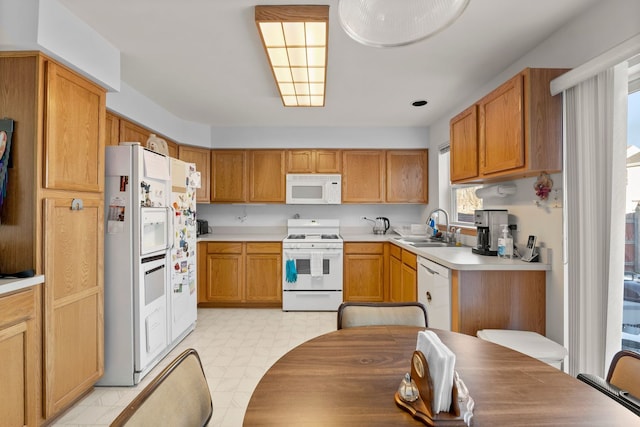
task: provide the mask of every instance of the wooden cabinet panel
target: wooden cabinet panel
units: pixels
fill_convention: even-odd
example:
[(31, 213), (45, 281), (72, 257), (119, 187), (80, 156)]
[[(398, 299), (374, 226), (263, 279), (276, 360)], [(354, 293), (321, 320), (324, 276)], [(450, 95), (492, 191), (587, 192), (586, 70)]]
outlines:
[(518, 74), (478, 102), (480, 121), (480, 170), (482, 174), (489, 174), (523, 167), (525, 163), (525, 151), (523, 105), (523, 76)]
[(385, 188), (384, 182), (385, 162), (384, 151), (378, 150), (343, 150), (342, 201), (345, 203), (371, 203), (384, 202)]
[(120, 142), (139, 142), (142, 146), (146, 146), (147, 139), (150, 137), (151, 131), (143, 127), (124, 119), (120, 119), (120, 127), (119, 131), (120, 135)]
[(286, 154), (287, 162), (287, 173), (341, 173), (341, 150), (314, 150), (306, 149), (304, 150), (287, 150)]
[(243, 300), (244, 276), (244, 259), (242, 255), (224, 254), (209, 254), (207, 257), (207, 276), (208, 280), (207, 287), (207, 302), (239, 302)]
[(281, 242), (210, 242), (198, 247), (206, 250), (206, 256), (199, 255), (199, 262), (204, 261), (206, 265), (204, 287), (207, 291), (199, 293), (199, 303), (203, 306), (245, 307), (249, 306), (272, 307), (281, 307), (282, 299), (282, 259)]
[[(402, 263), (401, 259), (395, 256), (390, 256), (389, 263), (390, 277), (390, 281), (389, 285), (390, 289), (390, 302), (399, 302), (403, 301), (402, 284)], [(395, 246), (391, 245), (393, 247)]]
[(380, 302), (385, 300), (385, 243), (344, 243), (344, 266), (343, 289), (345, 301), (361, 301)]
[(0, 391), (2, 397), (0, 404), (0, 413), (3, 419), (2, 424), (8, 426), (37, 426), (37, 410), (36, 395), (38, 391), (36, 380), (38, 350), (36, 346), (37, 314), (37, 296), (34, 287), (11, 294), (0, 297)]
[(452, 270), (452, 330), (475, 336), (477, 331), (481, 329), (503, 329), (526, 330), (545, 334), (546, 276), (546, 271), (466, 271)]
[(211, 150), (211, 202), (230, 202), (241, 203), (247, 201), (246, 182), (246, 151), (242, 150)]
[(474, 104), (450, 120), (450, 178), (452, 182), (478, 177), (479, 171), (478, 122), (477, 105)]
[(249, 202), (285, 203), (285, 155), (283, 150), (251, 150), (248, 152), (249, 160)]
[(395, 302), (406, 302), (417, 301), (417, 256), (411, 252), (403, 249), (393, 244), (390, 244), (390, 264), (389, 268), (390, 272), (390, 301)]
[(353, 254), (344, 256), (344, 301), (361, 301), (380, 302), (384, 301), (384, 260), (383, 255), (369, 254)]
[(476, 155), (474, 132), (474, 105), (452, 119), (450, 124), (451, 148), (451, 182), (493, 182), (520, 178), (537, 175), (543, 171), (550, 173), (560, 172), (562, 165), (562, 95), (551, 96), (549, 92), (550, 81), (568, 70), (562, 69), (549, 69), (527, 68), (500, 86), (477, 102), (477, 127), (478, 131), (477, 154), (477, 172), (473, 161)]
[(260, 254), (248, 253), (246, 256), (246, 301), (273, 302), (282, 304), (282, 257), (280, 253), (274, 254)]
[(46, 61), (46, 93), (44, 118), (45, 122), (44, 131), (44, 186), (51, 189), (74, 190), (101, 192), (104, 184), (104, 157), (105, 91), (65, 68), (51, 61)]
[(167, 143), (168, 153), (169, 157), (176, 158), (180, 157), (179, 156), (179, 145), (175, 142), (168, 139), (164, 138)]
[(51, 199), (44, 200), (44, 249), (47, 254), (56, 254), (45, 259), (44, 270), (47, 280), (44, 293), (45, 369), (44, 373), (45, 395), (45, 413), (48, 417), (64, 409), (93, 385), (102, 374), (104, 365), (103, 356), (103, 217), (104, 207), (101, 199), (83, 199), (83, 209), (71, 210), (72, 199)]
[(313, 150), (288, 150), (286, 154), (287, 162), (287, 173), (311, 173), (315, 172), (315, 167), (313, 154)]
[(116, 146), (120, 143), (119, 132), (120, 122), (120, 118), (108, 112), (106, 113), (105, 140), (105, 146)]
[(391, 150), (386, 152), (386, 202), (393, 203), (428, 203), (428, 150)]
[(196, 190), (196, 202), (209, 203), (210, 201), (210, 174), (211, 150), (204, 148), (181, 145), (178, 151), (178, 158), (186, 162), (195, 163), (197, 172), (198, 170), (201, 175), (201, 187)]
[(315, 163), (316, 165), (315, 172), (320, 173), (341, 173), (342, 169), (341, 164), (342, 159), (340, 150), (315, 150)]

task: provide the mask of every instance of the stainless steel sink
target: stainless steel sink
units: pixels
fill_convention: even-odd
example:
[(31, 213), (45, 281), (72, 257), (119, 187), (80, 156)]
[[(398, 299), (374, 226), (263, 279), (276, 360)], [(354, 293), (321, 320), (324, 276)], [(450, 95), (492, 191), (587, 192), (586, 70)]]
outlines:
[(403, 237), (394, 239), (400, 243), (403, 243), (417, 248), (428, 247), (445, 247), (454, 246), (454, 244), (441, 241), (433, 240), (429, 238), (420, 237), (418, 238)]
[(414, 242), (410, 243), (412, 246), (420, 248), (421, 247), (448, 247), (453, 245), (445, 242), (429, 241), (424, 241), (422, 242)]

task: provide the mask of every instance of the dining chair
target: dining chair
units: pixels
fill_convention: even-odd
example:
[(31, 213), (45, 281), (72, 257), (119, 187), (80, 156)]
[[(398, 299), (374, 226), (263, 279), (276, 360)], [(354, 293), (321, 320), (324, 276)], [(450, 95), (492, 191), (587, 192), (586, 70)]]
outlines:
[(640, 354), (626, 350), (622, 350), (615, 354), (613, 358), (607, 374), (606, 380), (596, 375), (583, 373), (578, 374), (577, 378), (586, 383), (615, 400), (635, 413), (640, 416)]
[(111, 427), (165, 426), (184, 427), (206, 426), (211, 418), (213, 411), (211, 395), (198, 353), (191, 348), (184, 351), (155, 377), (131, 403), (124, 409), (112, 423)]
[(427, 327), (428, 323), (426, 309), (420, 302), (408, 302), (392, 303), (344, 302), (339, 306), (337, 316), (337, 329), (361, 326), (386, 325), (401, 325)]

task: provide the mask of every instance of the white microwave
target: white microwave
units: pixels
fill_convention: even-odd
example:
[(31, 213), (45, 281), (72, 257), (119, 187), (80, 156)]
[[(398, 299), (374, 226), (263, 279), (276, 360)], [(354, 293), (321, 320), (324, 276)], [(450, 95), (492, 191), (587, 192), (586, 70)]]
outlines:
[(341, 204), (341, 174), (286, 174), (286, 204)]

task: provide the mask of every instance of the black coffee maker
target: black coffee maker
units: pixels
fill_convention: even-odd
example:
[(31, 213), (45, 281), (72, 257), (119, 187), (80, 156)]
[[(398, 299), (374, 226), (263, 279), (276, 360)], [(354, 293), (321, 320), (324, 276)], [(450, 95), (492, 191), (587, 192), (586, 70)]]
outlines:
[(497, 256), (498, 243), (498, 239), (500, 232), (500, 226), (504, 224), (508, 224), (508, 210), (475, 210), (474, 215), (474, 224), (477, 229), (477, 242), (476, 247), (472, 248), (472, 252), (480, 255)]

